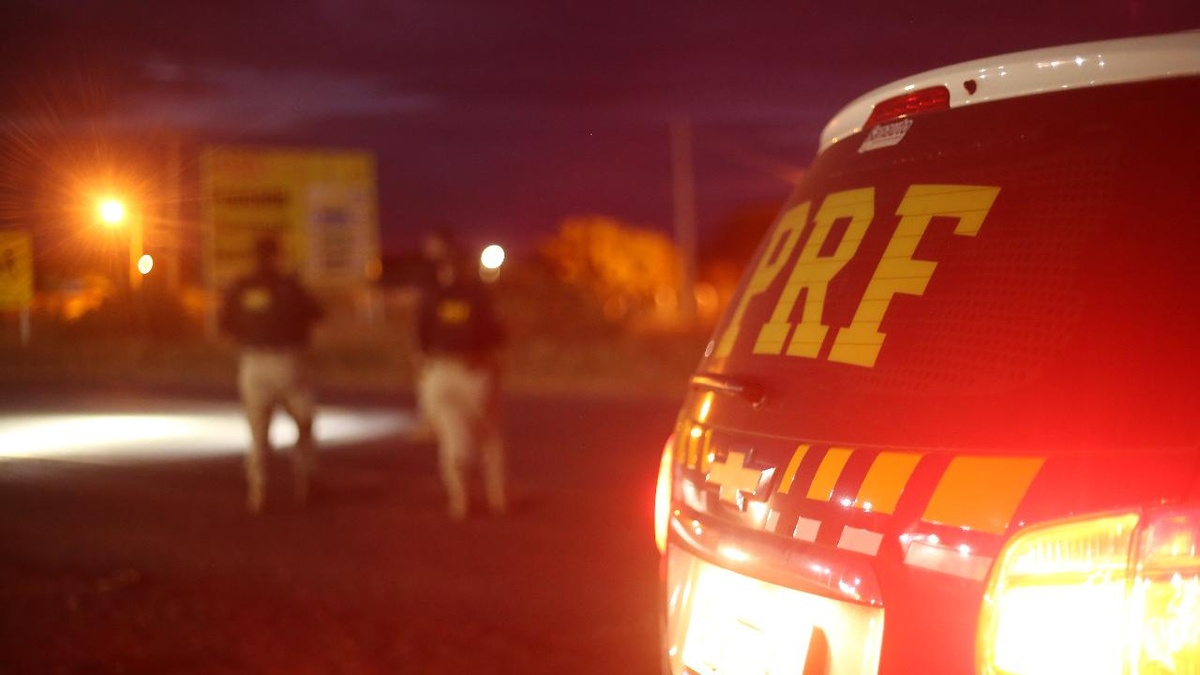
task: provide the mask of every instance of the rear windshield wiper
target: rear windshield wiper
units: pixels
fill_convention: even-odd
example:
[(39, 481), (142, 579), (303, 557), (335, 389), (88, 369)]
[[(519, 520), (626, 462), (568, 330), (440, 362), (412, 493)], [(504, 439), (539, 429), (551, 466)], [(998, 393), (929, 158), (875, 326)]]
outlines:
[(761, 385), (736, 377), (706, 373), (697, 373), (691, 379), (690, 384), (695, 387), (714, 391), (721, 394), (739, 397), (748, 402), (755, 408), (761, 407), (766, 401), (766, 394), (764, 389)]

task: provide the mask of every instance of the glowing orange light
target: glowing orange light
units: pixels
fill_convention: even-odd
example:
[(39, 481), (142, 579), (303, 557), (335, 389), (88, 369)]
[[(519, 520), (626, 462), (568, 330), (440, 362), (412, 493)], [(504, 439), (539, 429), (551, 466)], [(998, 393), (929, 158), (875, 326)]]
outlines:
[(123, 202), (114, 198), (109, 198), (101, 201), (98, 206), (98, 213), (101, 221), (106, 224), (112, 226), (118, 225), (124, 221), (126, 216), (126, 208)]
[(1121, 673), (1126, 640), (1126, 576), (1133, 531), (1139, 518), (1134, 513), (1030, 529), (1011, 540), (999, 557), (989, 585), (980, 627), (981, 672), (991, 674), (1037, 675), (1066, 672)]

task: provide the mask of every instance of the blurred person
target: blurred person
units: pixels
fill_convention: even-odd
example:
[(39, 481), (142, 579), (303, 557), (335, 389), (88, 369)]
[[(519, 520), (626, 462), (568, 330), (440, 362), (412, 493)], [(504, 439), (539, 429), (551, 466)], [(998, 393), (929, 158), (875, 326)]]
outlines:
[[(416, 269), (415, 284), (417, 290), (418, 306), (438, 291), (437, 269), (443, 264), (454, 264), (450, 257), (458, 251), (457, 241), (452, 231), (444, 226), (440, 226), (424, 236), (421, 242), (419, 263)], [(415, 417), (407, 435), (409, 441), (426, 442), (435, 440), (434, 430), (425, 410), (418, 390)], [(411, 352), (413, 371), (419, 375), (422, 365), (422, 354), (419, 346)]]
[(255, 243), (255, 270), (236, 280), (226, 293), (219, 318), (219, 326), (240, 344), (239, 391), (251, 432), (252, 442), (245, 460), (245, 473), (247, 484), (247, 508), (252, 513), (261, 513), (265, 503), (267, 482), (267, 461), (271, 450), (269, 430), (273, 412), (280, 404), (295, 422), (298, 434), (297, 442), (291, 453), (295, 500), (301, 504), (307, 500), (317, 456), (313, 431), (315, 398), (308, 350), (312, 326), (323, 317), (323, 309), (297, 278), (281, 271), (279, 241), (273, 237), (263, 237)]
[(433, 431), (437, 442), (439, 469), (447, 495), (449, 516), (458, 521), (469, 513), (469, 478), (476, 465), (481, 470), (487, 507), (494, 513), (501, 514), (507, 509), (504, 448), (499, 419), (499, 376), (498, 349), (504, 342), (504, 331), (496, 316), (490, 296), (460, 257), (451, 239), (442, 238), (445, 248), (435, 264), (436, 283), (423, 294), (418, 315), (418, 341), (421, 354), (418, 382), (418, 402)]
[(443, 262), (450, 261), (451, 257), (459, 252), (459, 247), (455, 236), (449, 228), (439, 226), (423, 238), (421, 245), (421, 256), (424, 266), (421, 282), (422, 290), (432, 290), (437, 284), (437, 270)]

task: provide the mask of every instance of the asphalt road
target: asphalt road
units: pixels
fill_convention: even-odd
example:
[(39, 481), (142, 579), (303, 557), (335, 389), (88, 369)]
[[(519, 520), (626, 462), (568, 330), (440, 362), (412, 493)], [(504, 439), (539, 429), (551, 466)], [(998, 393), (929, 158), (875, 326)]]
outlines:
[(245, 513), (239, 447), (245, 437), (229, 396), (117, 391), (69, 392), (53, 388), (0, 388), (0, 673), (657, 673), (657, 558), (652, 535), (653, 484), (659, 452), (676, 412), (674, 401), (567, 397), (510, 397), (506, 406), (513, 512), (503, 518), (478, 513), (462, 524), (446, 519), (431, 445), (404, 439), (406, 400), (343, 396), (320, 421), (322, 473), (311, 504), (301, 508), (290, 502), (286, 457), (278, 457), (272, 467), (277, 483), (262, 517)]

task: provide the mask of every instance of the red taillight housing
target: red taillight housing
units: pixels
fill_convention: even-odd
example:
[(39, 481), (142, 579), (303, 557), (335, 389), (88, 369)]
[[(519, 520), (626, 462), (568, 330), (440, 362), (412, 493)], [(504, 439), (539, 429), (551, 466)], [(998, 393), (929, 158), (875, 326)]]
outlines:
[(671, 435), (663, 448), (657, 480), (655, 500), (655, 541), (660, 553), (665, 553), (671, 509), (671, 491), (672, 490), (675, 436)]
[(923, 113), (941, 110), (946, 110), (950, 108), (950, 96), (948, 88), (944, 86), (936, 86), (912, 91), (880, 102), (875, 105), (865, 125), (867, 128), (880, 124)]

